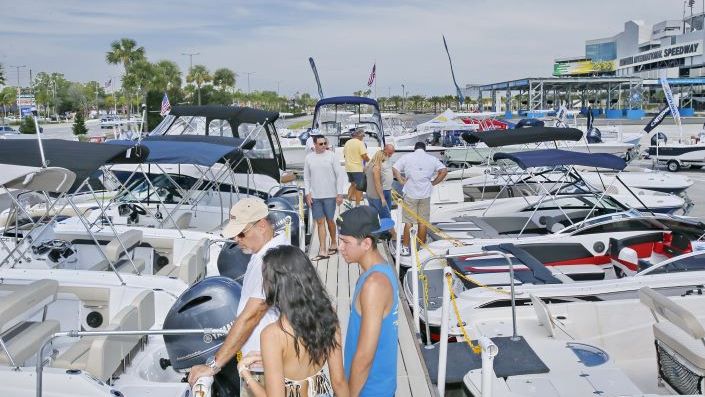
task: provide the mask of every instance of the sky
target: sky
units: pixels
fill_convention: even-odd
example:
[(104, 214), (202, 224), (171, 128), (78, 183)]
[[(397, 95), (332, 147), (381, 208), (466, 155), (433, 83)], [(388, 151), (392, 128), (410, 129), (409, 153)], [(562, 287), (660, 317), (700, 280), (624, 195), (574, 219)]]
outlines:
[[(238, 73), (237, 87), (246, 92), (249, 84), (251, 90), (272, 90), (288, 96), (298, 93), (316, 94), (316, 86), (307, 58), (314, 57), (325, 96), (348, 95), (365, 88), (373, 63), (377, 66), (377, 96), (400, 95), (404, 84), (408, 95), (441, 95), (454, 93), (448, 60), (443, 47), (442, 34), (447, 40), (458, 83), (462, 88), (466, 83), (484, 84), (520, 78), (551, 76), (554, 58), (584, 55), (585, 40), (610, 36), (622, 32), (625, 20), (642, 20), (649, 25), (668, 19), (681, 19), (683, 11), (683, 0), (447, 0), (443, 1), (359, 0), (344, 1), (254, 0), (128, 0), (114, 1), (92, 0), (0, 0), (0, 61), (5, 67), (8, 84), (16, 86), (17, 72), (11, 65), (27, 65), (20, 72), (20, 85), (27, 85), (30, 72), (61, 72), (71, 81), (106, 81), (123, 73), (122, 67), (106, 64), (105, 57), (111, 42), (123, 37), (135, 39), (152, 62), (164, 59), (175, 61), (184, 73), (189, 69), (189, 57), (180, 54), (197, 51), (192, 63), (205, 65), (211, 72), (225, 66)], [(696, 12), (702, 11), (704, 0), (696, 1)]]

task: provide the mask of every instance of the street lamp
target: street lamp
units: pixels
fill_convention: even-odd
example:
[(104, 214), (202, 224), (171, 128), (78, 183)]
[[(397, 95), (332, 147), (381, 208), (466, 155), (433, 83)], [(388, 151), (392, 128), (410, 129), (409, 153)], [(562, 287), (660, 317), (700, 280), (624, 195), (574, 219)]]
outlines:
[[(20, 82), (20, 68), (25, 68), (28, 66), (24, 65), (8, 65), (8, 67), (12, 68), (16, 68), (17, 74), (17, 100), (19, 100), (19, 97), (21, 93)], [(19, 119), (22, 119), (20, 106), (18, 105), (17, 107)]]
[(200, 55), (200, 52), (188, 53), (190, 52), (182, 52), (181, 55), (185, 56), (189, 56), (190, 62), (189, 73), (190, 73), (193, 67), (193, 56), (198, 55)]
[(247, 75), (248, 93), (248, 95), (251, 91), (250, 90), (250, 75), (257, 73), (255, 72), (242, 72)]
[(405, 85), (403, 84), (401, 84), (402, 90), (402, 110), (404, 110), (405, 106)]

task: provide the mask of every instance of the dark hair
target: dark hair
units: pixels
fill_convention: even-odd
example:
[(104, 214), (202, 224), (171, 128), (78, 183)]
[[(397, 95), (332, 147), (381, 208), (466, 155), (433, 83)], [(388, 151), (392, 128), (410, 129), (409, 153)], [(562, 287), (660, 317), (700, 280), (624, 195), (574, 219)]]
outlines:
[[(338, 346), (336, 335), (339, 325), (336, 313), (315, 268), (307, 256), (298, 248), (291, 246), (280, 246), (268, 250), (263, 257), (263, 287), (267, 305), (278, 309), (281, 315), (287, 318), (293, 329), (294, 348), (298, 358), (300, 352), (299, 343), (306, 349), (313, 365), (320, 365), (324, 364), (330, 352)], [(286, 333), (280, 318), (279, 324)]]
[(421, 149), (425, 151), (426, 149), (426, 144), (423, 142), (417, 142), (414, 146), (414, 150)]
[(322, 135), (313, 135), (313, 141), (314, 143), (318, 143), (319, 138), (320, 139), (324, 139), (326, 138)]

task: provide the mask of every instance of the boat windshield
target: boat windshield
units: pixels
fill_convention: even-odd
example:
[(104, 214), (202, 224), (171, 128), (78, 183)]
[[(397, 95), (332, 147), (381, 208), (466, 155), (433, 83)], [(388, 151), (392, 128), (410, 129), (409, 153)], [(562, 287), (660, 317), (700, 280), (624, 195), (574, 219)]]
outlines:
[(605, 222), (639, 217), (642, 214), (637, 210), (631, 209), (627, 211), (604, 215), (595, 217), (578, 222), (560, 231), (560, 233), (572, 233), (579, 229), (583, 229), (590, 226)]
[(537, 204), (530, 205), (524, 208), (521, 212), (533, 212), (538, 205), (539, 210), (562, 209), (590, 209), (594, 207), (596, 216), (611, 213), (627, 211), (627, 208), (620, 204), (609, 196), (604, 196), (600, 199), (592, 195), (572, 195), (568, 196), (560, 196), (549, 198), (548, 197), (543, 201)]
[(380, 146), (383, 132), (382, 125), (382, 121), (379, 112), (374, 106), (367, 104), (329, 104), (318, 107), (314, 120), (312, 134), (320, 134), (328, 137), (332, 146), (343, 146), (346, 141), (350, 138), (352, 132), (355, 128), (362, 127), (366, 131), (365, 141), (368, 146)]

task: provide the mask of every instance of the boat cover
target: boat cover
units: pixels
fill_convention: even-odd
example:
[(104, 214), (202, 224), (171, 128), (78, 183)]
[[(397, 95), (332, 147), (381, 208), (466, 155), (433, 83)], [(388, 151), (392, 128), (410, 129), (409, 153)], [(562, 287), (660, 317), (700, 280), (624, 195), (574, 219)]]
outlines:
[(147, 148), (149, 155), (142, 161), (145, 163), (160, 164), (195, 164), (209, 167), (229, 156), (238, 149), (234, 147), (211, 143), (200, 142), (196, 140), (190, 141), (185, 141), (166, 139), (146, 139), (137, 144), (137, 142), (129, 140), (113, 140), (105, 142), (112, 145), (129, 145), (137, 147), (141, 146)]
[(496, 147), (531, 143), (535, 143), (555, 141), (577, 141), (581, 139), (583, 135), (582, 131), (574, 128), (542, 127), (527, 127), (506, 131), (485, 131), (483, 132), (469, 131), (462, 134), (463, 139), (470, 144), (475, 144), (479, 142), (483, 142), (489, 147)]
[(204, 106), (188, 105), (175, 106), (171, 109), (169, 114), (175, 116), (190, 116), (205, 117), (208, 119), (226, 119), (234, 122), (233, 128), (242, 123), (259, 124), (263, 124), (266, 122), (272, 123), (279, 118), (279, 113), (262, 110), (246, 107), (240, 107), (220, 105), (208, 105)]
[(496, 161), (504, 159), (513, 161), (523, 169), (534, 167), (551, 167), (569, 165), (577, 165), (610, 169), (622, 171), (626, 166), (626, 162), (621, 158), (611, 154), (601, 153), (585, 153), (556, 149), (546, 149), (544, 150), (539, 150), (510, 153), (499, 152), (494, 154), (493, 159)]
[[(134, 163), (141, 156), (145, 156), (149, 153), (132, 150), (132, 146), (118, 145), (108, 145), (96, 143), (80, 142), (55, 139), (43, 139), (42, 142), (47, 163), (50, 167), (62, 167), (74, 172), (77, 176), (71, 190), (77, 188), (88, 177), (105, 164), (112, 163)], [(0, 161), (5, 164), (42, 167), (41, 157), (37, 141), (28, 139), (16, 140), (0, 140)]]

